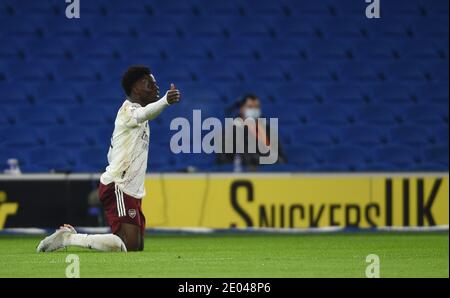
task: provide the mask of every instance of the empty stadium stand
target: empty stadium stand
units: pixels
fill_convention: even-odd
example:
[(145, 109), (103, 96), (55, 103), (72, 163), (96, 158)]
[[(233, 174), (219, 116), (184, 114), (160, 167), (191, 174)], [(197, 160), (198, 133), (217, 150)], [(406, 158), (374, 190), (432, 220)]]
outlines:
[(215, 166), (213, 155), (197, 154), (177, 156), (169, 152), (170, 117), (179, 116), (192, 117), (192, 109), (201, 107), (205, 115), (223, 118), (230, 113), (226, 110), (244, 93), (252, 92), (261, 97), (263, 115), (279, 118), (281, 138), (288, 164), (261, 167), (261, 171), (448, 171), (448, 125), (449, 91), (448, 0), (382, 1), (381, 19), (367, 19), (364, 14), (366, 5), (364, 0), (226, 0), (141, 0), (81, 1), (81, 19), (67, 19), (64, 14), (66, 3), (62, 0), (0, 0), (0, 169), (6, 168), (6, 158), (19, 158), (22, 172), (101, 172), (106, 165), (106, 156), (117, 110), (124, 98), (120, 85), (121, 75), (128, 65), (140, 63), (150, 65), (163, 92), (174, 81), (183, 94), (183, 103), (168, 110), (166, 115), (151, 124), (149, 171), (182, 171), (193, 165), (199, 170), (224, 172), (232, 170), (230, 165)]

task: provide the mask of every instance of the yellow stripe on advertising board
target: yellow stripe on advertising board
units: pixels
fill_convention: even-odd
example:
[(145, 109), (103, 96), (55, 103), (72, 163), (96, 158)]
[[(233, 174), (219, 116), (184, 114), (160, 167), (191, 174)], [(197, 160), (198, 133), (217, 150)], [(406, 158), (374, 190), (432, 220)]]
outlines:
[(143, 202), (143, 211), (147, 218), (147, 227), (202, 227), (217, 228), (240, 227), (267, 227), (282, 228), (325, 227), (333, 226), (352, 227), (417, 226), (448, 225), (449, 219), (448, 205), (449, 199), (448, 188), (448, 175), (425, 176), (409, 175), (402, 176), (338, 175), (242, 175), (238, 176), (226, 175), (207, 175), (200, 174), (191, 176), (167, 175), (148, 176), (146, 183), (147, 196)]

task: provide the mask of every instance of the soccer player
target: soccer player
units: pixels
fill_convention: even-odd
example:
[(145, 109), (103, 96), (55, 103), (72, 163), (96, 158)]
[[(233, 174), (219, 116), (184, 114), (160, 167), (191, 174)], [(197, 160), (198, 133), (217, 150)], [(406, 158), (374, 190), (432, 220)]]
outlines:
[(37, 248), (37, 252), (49, 252), (72, 245), (103, 251), (141, 251), (144, 247), (145, 218), (141, 208), (141, 200), (145, 195), (145, 189), (144, 185), (147, 163), (150, 131), (148, 121), (157, 117), (166, 107), (179, 101), (181, 95), (173, 83), (163, 97), (159, 99), (159, 89), (154, 76), (150, 73), (150, 69), (144, 66), (131, 66), (125, 73), (122, 79), (122, 86), (127, 96), (116, 116), (115, 125), (108, 154), (108, 166), (100, 179), (99, 194), (112, 234), (100, 234), (96, 235), (78, 234), (72, 226), (67, 224), (60, 227), (56, 232), (42, 240)]

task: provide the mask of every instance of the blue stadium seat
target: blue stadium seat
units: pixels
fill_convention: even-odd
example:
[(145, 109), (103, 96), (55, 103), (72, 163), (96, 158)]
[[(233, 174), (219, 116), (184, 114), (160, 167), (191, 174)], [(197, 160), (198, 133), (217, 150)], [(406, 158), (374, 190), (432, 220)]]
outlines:
[(345, 82), (355, 82), (368, 83), (368, 82), (372, 83), (380, 81), (380, 76), (377, 67), (373, 65), (368, 66), (367, 63), (361, 62), (347, 62), (340, 64), (337, 68), (337, 75), (340, 81)]
[(426, 161), (429, 162), (438, 163), (442, 164), (447, 165), (447, 169), (448, 171), (449, 155), (449, 149), (448, 145), (443, 145), (445, 146), (437, 146), (425, 148), (423, 151), (423, 155)]
[(265, 108), (262, 109), (264, 113), (263, 117), (272, 118), (278, 118), (278, 120), (279, 126), (292, 125), (299, 124), (300, 122), (300, 117), (299, 115), (294, 109), (290, 110), (286, 110), (284, 105), (282, 104), (280, 105), (265, 105)]
[(388, 17), (402, 16), (411, 17), (419, 16), (420, 14), (420, 6), (418, 2), (419, 1), (397, 0), (395, 1), (389, 1), (384, 5), (382, 9), (382, 13)]
[(387, 83), (382, 83), (372, 84), (365, 86), (365, 90), (369, 90), (369, 95), (374, 103), (387, 104), (392, 104), (396, 105), (401, 104), (412, 104), (415, 98), (409, 84), (401, 83), (397, 82)]
[(76, 168), (81, 169), (89, 170), (91, 172), (103, 172), (108, 164), (107, 161), (107, 152), (104, 148), (95, 147), (89, 148), (81, 149), (75, 153), (74, 152), (76, 164)]
[(305, 39), (312, 40), (320, 38), (320, 32), (317, 26), (317, 19), (310, 17), (300, 18), (295, 19), (285, 18), (274, 24), (274, 31), (278, 37), (285, 39), (289, 39), (292, 44), (296, 44), (297, 40), (296, 39), (300, 40)]
[(352, 39), (356, 40), (363, 39), (365, 34), (363, 25), (365, 20), (361, 18), (337, 17), (333, 17), (328, 20), (319, 26), (323, 32), (325, 37), (329, 40), (347, 40)]
[(342, 144), (352, 144), (362, 146), (366, 146), (371, 147), (380, 145), (388, 140), (387, 139), (386, 134), (378, 126), (368, 125), (352, 125), (343, 127), (339, 130), (339, 134), (338, 138)]
[(254, 62), (245, 64), (244, 69), (245, 76), (246, 80), (250, 81), (254, 80), (255, 81), (273, 81), (282, 82), (286, 77), (284, 69), (279, 65), (275, 64), (272, 62)]
[(16, 109), (13, 116), (15, 120), (15, 123), (20, 124), (24, 124), (32, 126), (48, 127), (52, 126), (57, 125), (61, 122), (60, 120), (60, 116), (58, 112), (53, 106), (47, 105), (39, 105), (37, 106), (29, 107), (25, 107)]
[(180, 38), (180, 33), (181, 31), (179, 23), (179, 19), (171, 15), (167, 16), (163, 16), (147, 17), (140, 20), (145, 29), (136, 29), (139, 37), (144, 39), (153, 38), (158, 38), (158, 40)]
[(350, 84), (337, 83), (333, 84), (322, 85), (324, 98), (324, 102), (327, 104), (360, 104), (364, 104), (364, 95), (362, 90), (355, 84)]
[(307, 170), (311, 172), (322, 173), (331, 173), (329, 172), (336, 173), (341, 173), (354, 172), (358, 169), (355, 166), (343, 164), (318, 164), (316, 165)]
[(214, 86), (221, 95), (226, 98), (227, 104), (224, 108), (228, 110), (233, 109), (232, 105), (233, 105), (245, 94), (249, 93), (253, 93), (260, 97), (263, 100), (264, 104), (275, 90), (267, 90), (267, 85), (262, 82), (257, 82), (253, 81), (251, 82), (236, 83), (226, 84), (222, 84), (218, 81)]
[(380, 22), (366, 22), (364, 25), (369, 38), (374, 39), (382, 39), (395, 41), (404, 40), (408, 39), (408, 30), (414, 21), (410, 17), (406, 16), (401, 17), (399, 16), (394, 16), (389, 18), (380, 18)]
[(390, 141), (393, 143), (412, 146), (418, 146), (425, 145), (430, 142), (430, 136), (427, 129), (422, 126), (408, 125), (404, 125), (406, 126), (392, 127), (389, 134), (390, 136)]
[(45, 60), (65, 60), (68, 56), (68, 51), (66, 47), (64, 42), (58, 41), (51, 39), (41, 39), (39, 40), (34, 40), (28, 44), (24, 47), (25, 51), (25, 57), (30, 60), (36, 60), (40, 61)]
[(329, 2), (330, 8), (331, 13), (340, 17), (350, 17), (354, 18), (357, 17), (361, 17), (361, 12), (364, 12), (367, 6), (368, 5), (364, 2), (356, 2), (352, 0), (342, 0), (338, 1), (331, 1)]
[[(216, 158), (215, 154), (197, 153), (192, 153), (188, 154), (174, 154), (176, 162), (176, 167), (180, 170), (186, 169), (189, 167), (194, 167), (201, 170), (207, 169), (210, 165), (214, 164), (215, 158)], [(151, 162), (150, 160), (150, 164), (151, 166)], [(151, 154), (150, 157), (151, 159)]]
[[(156, 46), (145, 41), (146, 40), (142, 40), (137, 42), (141, 45), (139, 47), (129, 48), (125, 47), (121, 48), (117, 48), (116, 52), (118, 53), (121, 58), (125, 58), (131, 61), (157, 61), (163, 58), (166, 54), (162, 46)], [(172, 52), (168, 53), (169, 58), (172, 58)], [(130, 40), (129, 42), (136, 42), (135, 38)], [(115, 53), (110, 53), (113, 54)]]
[(326, 105), (322, 105), (310, 107), (305, 108), (304, 111), (300, 111), (300, 118), (306, 117), (307, 123), (312, 123), (332, 125), (343, 125), (351, 123), (351, 114), (347, 107), (342, 105), (334, 104)]
[[(81, 9), (83, 16), (85, 16), (90, 18), (108, 15), (110, 15), (114, 13), (109, 9), (115, 7), (116, 7), (117, 4), (112, 5), (111, 0), (98, 0), (96, 1), (84, 1), (87, 3), (81, 3), (82, 7)], [(63, 2), (61, 4), (61, 1), (56, 1), (56, 4), (60, 10), (60, 11), (64, 11), (67, 4)], [(137, 1), (131, 1), (133, 2), (140, 3)], [(116, 2), (120, 2), (124, 3), (123, 1), (118, 1)], [(134, 6), (131, 3), (130, 6)]]
[(7, 80), (14, 82), (20, 81), (35, 82), (48, 82), (50, 77), (50, 72), (47, 65), (37, 62), (21, 62), (19, 63), (14, 63), (9, 66), (7, 72)]
[(285, 15), (285, 9), (280, 1), (272, 1), (250, 0), (238, 2), (240, 5), (244, 15), (247, 16), (270, 17), (281, 17)]
[(14, 82), (16, 83), (4, 83), (0, 84), (0, 93), (1, 95), (0, 104), (16, 106), (25, 105), (29, 104), (30, 100), (29, 99), (29, 91), (25, 88), (20, 83)]
[(331, 166), (335, 165), (340, 166), (344, 166), (345, 169), (352, 170), (356, 169), (360, 164), (364, 164), (368, 159), (367, 155), (365, 151), (359, 147), (353, 146), (343, 145), (337, 147), (325, 149), (321, 152), (321, 155), (324, 160), (326, 165), (330, 165)]
[(351, 59), (350, 48), (349, 44), (338, 39), (338, 40), (315, 41), (310, 43), (308, 46), (308, 59), (312, 59), (314, 61), (343, 61)]
[(425, 40), (415, 39), (414, 41), (410, 41), (399, 43), (395, 46), (396, 51), (401, 59), (407, 61), (412, 61), (417, 60), (418, 62), (423, 61), (438, 61), (443, 58), (440, 56), (439, 49), (435, 44), (429, 42), (429, 40)]
[(5, 61), (1, 63), (3, 64), (8, 62), (22, 59), (23, 53), (22, 54), (23, 48), (20, 44), (9, 38), (1, 38), (0, 42), (2, 45), (2, 47), (0, 47), (0, 61)]
[(113, 134), (114, 126), (112, 125), (103, 125), (95, 128), (95, 129), (90, 136), (94, 142), (96, 147), (103, 148), (104, 148), (105, 152), (107, 152), (109, 147), (110, 147), (112, 135)]
[(3, 147), (12, 148), (16, 150), (19, 148), (29, 148), (37, 146), (41, 144), (41, 140), (35, 130), (31, 127), (9, 127), (0, 129), (0, 143)]
[[(45, 25), (45, 33), (48, 38), (57, 38), (58, 40), (62, 40), (73, 41), (73, 39), (78, 39), (76, 40), (85, 39), (87, 43), (88, 39), (90, 33), (87, 24), (84, 22), (69, 22), (65, 21), (63, 22), (58, 18), (55, 19), (51, 18)], [(86, 8), (83, 8), (83, 14), (86, 10)]]
[(39, 104), (58, 105), (74, 105), (78, 103), (77, 96), (71, 85), (69, 85), (66, 83), (47, 83), (45, 84), (41, 84), (38, 86), (34, 96), (34, 101)]
[(294, 146), (296, 145), (286, 148), (286, 154), (288, 158), (289, 163), (292, 163), (298, 166), (299, 170), (302, 171), (311, 167), (317, 163), (319, 159), (318, 154), (314, 147), (302, 146)]
[(432, 134), (434, 139), (437, 144), (444, 145), (448, 144), (449, 140), (449, 130), (448, 123), (447, 125), (441, 126), (433, 126), (433, 129)]
[(166, 146), (168, 149), (170, 145), (170, 141), (175, 132), (170, 130), (170, 123), (168, 120), (166, 123), (162, 123), (157, 121), (151, 121), (150, 123), (149, 121), (151, 137), (150, 142), (151, 142), (151, 146), (155, 145), (156, 146)]
[(219, 62), (208, 62), (200, 64), (196, 75), (199, 81), (208, 82), (215, 82), (219, 81), (223, 83), (226, 82), (230, 83), (234, 83), (239, 82), (239, 74), (237, 70), (233, 66)]
[(427, 19), (423, 18), (415, 20), (411, 26), (412, 35), (418, 39), (433, 39), (448, 38), (449, 34), (448, 20), (448, 16), (445, 18), (433, 18), (433, 21), (431, 22)]
[(262, 44), (258, 44), (255, 48), (255, 52), (257, 53), (259, 58), (269, 61), (299, 61), (303, 59), (301, 50), (299, 46), (292, 42), (288, 40), (273, 40), (271, 41), (266, 41)]
[(252, 39), (270, 38), (274, 34), (273, 29), (267, 23), (263, 18), (251, 17), (245, 17), (247, 18), (237, 19), (226, 27), (229, 32), (231, 37), (238, 38), (247, 38)]
[(155, 1), (146, 1), (151, 7), (151, 11), (156, 15), (166, 16), (167, 15), (173, 15), (179, 17), (191, 16), (194, 15), (194, 7), (190, 1), (165, 0), (159, 0)]
[(430, 17), (437, 15), (448, 16), (449, 12), (449, 2), (445, 0), (438, 0), (430, 2), (430, 1), (429, 1), (424, 0), (420, 1), (420, 6), (424, 12), (426, 16)]
[(185, 98), (186, 103), (191, 104), (203, 103), (204, 104), (217, 105), (223, 108), (222, 99), (219, 93), (215, 90), (210, 88), (207, 84), (192, 83), (190, 84), (185, 84), (182, 86), (183, 98)]
[(356, 59), (364, 64), (368, 61), (394, 61), (395, 57), (395, 52), (394, 47), (395, 43), (386, 43), (384, 39), (380, 38), (381, 39), (360, 40), (354, 43), (351, 47), (352, 53)]
[(332, 8), (331, 1), (321, 1), (315, 2), (317, 1), (297, 0), (286, 0), (285, 3), (288, 9), (289, 15), (294, 16), (309, 16), (322, 17), (331, 16)]
[(417, 162), (421, 158), (418, 154), (408, 146), (394, 145), (387, 146), (378, 148), (373, 151), (373, 158), (379, 162), (383, 162), (392, 164), (396, 167), (407, 168)]
[(55, 0), (50, 0), (40, 3), (30, 0), (17, 1), (5, 0), (5, 4), (9, 6), (12, 10), (14, 15), (20, 17), (26, 17), (30, 16), (39, 17), (43, 17), (56, 14)]
[(282, 83), (277, 85), (275, 94), (274, 95), (276, 100), (278, 104), (289, 103), (293, 103), (300, 104), (300, 109), (302, 105), (313, 105), (323, 101), (322, 94), (323, 88), (317, 88), (313, 85), (305, 83)]
[[(358, 168), (359, 171), (375, 173), (382, 172), (380, 173), (393, 172), (397, 172), (402, 170), (402, 168), (390, 163), (384, 162), (370, 162), (368, 163), (359, 165)], [(411, 167), (416, 165), (410, 165)]]
[(53, 68), (53, 76), (56, 81), (63, 81), (70, 82), (68, 81), (81, 82), (92, 82), (98, 80), (99, 76), (94, 66), (88, 63), (72, 62), (64, 62), (59, 64)]
[(405, 107), (404, 113), (406, 121), (410, 123), (421, 124), (441, 124), (448, 123), (448, 109), (443, 109), (443, 107), (439, 105), (421, 104), (420, 105), (416, 105)]
[(171, 152), (167, 145), (151, 144), (149, 148), (149, 154), (148, 163), (149, 167), (162, 166), (172, 165), (175, 163), (176, 155)]
[(388, 105), (380, 105), (374, 104), (376, 105), (369, 105), (365, 106), (355, 107), (354, 114), (357, 122), (365, 124), (380, 125), (394, 125), (400, 122), (402, 118), (401, 117), (401, 113), (394, 108)]
[(297, 63), (290, 63), (287, 67), (287, 71), (291, 77), (293, 81), (304, 82), (334, 82), (333, 72), (334, 68), (327, 63), (321, 62), (318, 63), (314, 62), (307, 62)]
[[(166, 83), (169, 87), (171, 82), (175, 82), (179, 84), (192, 82), (194, 80), (195, 76), (194, 68), (186, 63), (182, 62), (171, 61), (169, 62), (159, 63), (153, 66), (152, 67), (152, 72), (156, 73), (156, 78), (159, 83), (161, 89), (163, 87), (162, 83)], [(203, 77), (198, 77), (199, 81)], [(199, 74), (203, 75), (203, 71)]]
[(128, 18), (106, 17), (95, 17), (91, 19), (86, 18), (82, 21), (86, 22), (86, 29), (90, 36), (97, 38), (107, 38), (116, 39), (125, 38), (133, 36), (133, 30), (135, 30), (134, 26), (136, 22), (134, 18)]
[(90, 131), (88, 130), (80, 129), (80, 127), (69, 127), (65, 126), (63, 127), (57, 127), (49, 129), (46, 133), (46, 141), (47, 145), (52, 146), (56, 146), (70, 148), (76, 148), (91, 145), (93, 144), (93, 139), (90, 135)]
[(426, 82), (426, 75), (423, 66), (419, 63), (415, 63), (413, 64), (409, 62), (395, 62), (390, 64), (383, 67), (383, 72), (386, 78), (391, 81), (416, 82)]
[(411, 168), (413, 171), (422, 172), (448, 172), (448, 166), (442, 163), (438, 163), (427, 162), (423, 163), (420, 163), (412, 165)]
[[(167, 43), (162, 51), (164, 56), (173, 61), (188, 61), (201, 63), (212, 58), (210, 57), (212, 56), (207, 47), (201, 40), (196, 41), (192, 40), (192, 45), (188, 47), (185, 46), (186, 41), (177, 39), (179, 40), (172, 40)], [(150, 61), (158, 59), (161, 59), (161, 54), (159, 58), (155, 55), (160, 54), (158, 49), (153, 45), (149, 45), (148, 49), (145, 54), (143, 49), (142, 52), (141, 50), (143, 58), (147, 58), (146, 60)], [(154, 53), (154, 58), (149, 55)], [(141, 58), (139, 55), (137, 58)]]
[(95, 46), (91, 43), (84, 43), (80, 42), (80, 44), (75, 47), (73, 51), (76, 58), (80, 61), (95, 61), (96, 63), (100, 60), (104, 60), (109, 61), (116, 58), (118, 51), (113, 43), (111, 43), (104, 39), (100, 39), (96, 38)]
[(259, 172), (275, 173), (290, 172), (294, 172), (298, 171), (298, 167), (292, 164), (286, 164), (274, 163), (276, 164), (271, 164), (260, 166), (258, 169)]
[(225, 16), (232, 17), (240, 15), (241, 9), (238, 4), (238, 1), (232, 1), (234, 0), (226, 1), (218, 1), (202, 0), (197, 1), (197, 6), (199, 13), (203, 16)]
[(152, 13), (151, 7), (147, 1), (141, 0), (126, 1), (118, 0), (113, 0), (108, 2), (104, 5), (105, 11), (108, 16), (123, 17), (129, 17), (133, 18), (138, 17), (143, 17)]
[(441, 62), (437, 63), (431, 64), (424, 66), (426, 72), (431, 78), (434, 82), (448, 82), (449, 80), (449, 68)]
[(93, 106), (74, 107), (67, 110), (65, 114), (65, 122), (69, 124), (76, 124), (89, 126), (96, 125), (103, 125), (107, 124), (108, 119), (104, 112), (106, 112), (102, 108), (97, 105), (91, 105)]
[(183, 29), (184, 31), (189, 30), (183, 33), (189, 38), (206, 38), (210, 40), (220, 40), (225, 38), (225, 28), (223, 24), (215, 18), (205, 17), (200, 18), (195, 18), (190, 22)]
[(12, 120), (10, 119), (12, 118), (9, 111), (8, 111), (6, 107), (0, 106), (1, 111), (0, 118), (0, 123), (1, 127), (5, 127), (11, 124)]
[(425, 103), (430, 102), (438, 104), (447, 104), (448, 106), (449, 100), (449, 89), (447, 83), (442, 82), (440, 83), (430, 83), (418, 85), (414, 86), (416, 96), (421, 102)]
[(241, 39), (229, 39), (225, 41), (223, 40), (215, 44), (210, 49), (215, 59), (218, 60), (224, 59), (231, 60), (236, 60), (236, 63), (248, 62), (254, 60), (255, 60), (255, 55), (256, 51), (254, 47), (245, 42), (245, 40)]
[(334, 144), (336, 139), (331, 129), (328, 126), (312, 125), (310, 126), (299, 127), (293, 130), (291, 134), (291, 139), (292, 143), (297, 145), (316, 146), (328, 146)]
[(107, 82), (96, 82), (98, 83), (84, 84), (77, 88), (76, 92), (82, 96), (84, 103), (94, 105), (98, 104), (103, 106), (104, 105), (109, 105), (116, 106), (121, 105), (125, 98), (125, 94), (121, 87), (118, 83), (114, 84)]
[(15, 39), (24, 38), (40, 38), (43, 34), (43, 28), (37, 20), (33, 18), (27, 17), (22, 17), (20, 18), (4, 18), (0, 19), (0, 28), (2, 28), (2, 37), (17, 38)]

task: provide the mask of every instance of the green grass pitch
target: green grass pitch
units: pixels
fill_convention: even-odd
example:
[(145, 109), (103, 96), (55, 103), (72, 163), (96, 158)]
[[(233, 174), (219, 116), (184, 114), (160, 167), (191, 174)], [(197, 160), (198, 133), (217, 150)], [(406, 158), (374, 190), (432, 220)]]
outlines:
[(42, 237), (0, 236), (0, 277), (65, 277), (65, 257), (72, 252), (80, 257), (80, 277), (312, 277), (365, 277), (367, 254), (377, 254), (380, 258), (380, 277), (449, 277), (449, 241), (448, 232), (437, 233), (360, 233), (292, 235), (272, 234), (257, 235), (239, 234), (197, 235), (153, 235), (146, 238), (144, 252), (122, 253), (104, 253), (74, 247), (52, 253), (37, 254), (34, 249)]

